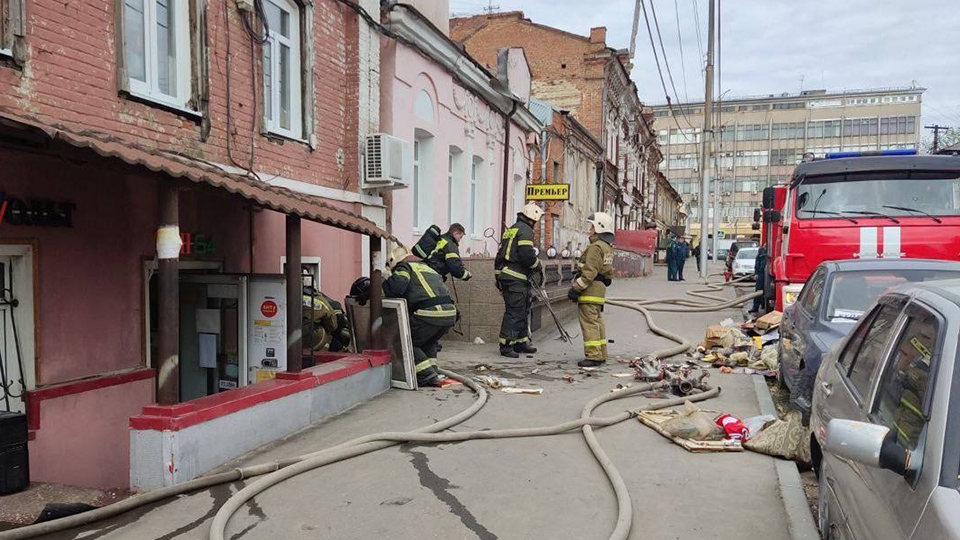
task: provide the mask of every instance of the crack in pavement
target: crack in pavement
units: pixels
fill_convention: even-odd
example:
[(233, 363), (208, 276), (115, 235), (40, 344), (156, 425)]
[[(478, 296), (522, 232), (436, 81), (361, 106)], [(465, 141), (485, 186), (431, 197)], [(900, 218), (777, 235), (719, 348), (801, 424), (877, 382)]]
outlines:
[(402, 448), (402, 452), (410, 454), (412, 464), (418, 472), (419, 480), (422, 486), (428, 489), (456, 515), (464, 525), (482, 540), (498, 540), (497, 536), (482, 526), (466, 507), (450, 490), (459, 487), (452, 484), (446, 479), (439, 476), (429, 468), (428, 458), (425, 453), (410, 449)]

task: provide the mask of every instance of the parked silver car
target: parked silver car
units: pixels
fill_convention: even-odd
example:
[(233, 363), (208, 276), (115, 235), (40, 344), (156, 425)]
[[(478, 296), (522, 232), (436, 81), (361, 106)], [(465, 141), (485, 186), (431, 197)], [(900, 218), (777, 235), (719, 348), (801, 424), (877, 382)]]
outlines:
[(824, 539), (867, 540), (897, 540), (960, 539), (960, 388), (952, 388), (960, 378), (958, 338), (960, 331), (960, 279), (906, 285), (882, 296), (851, 332), (827, 353), (815, 383), (811, 418), (813, 458), (820, 477), (820, 525)]

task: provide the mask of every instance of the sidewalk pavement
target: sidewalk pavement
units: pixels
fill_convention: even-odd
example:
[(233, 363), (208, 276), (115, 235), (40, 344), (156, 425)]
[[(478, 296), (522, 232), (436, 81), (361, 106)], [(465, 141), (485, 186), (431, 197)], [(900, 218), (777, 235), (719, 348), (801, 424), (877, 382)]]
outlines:
[[(616, 521), (616, 502), (606, 478), (589, 453), (579, 431), (555, 437), (431, 445), (402, 445), (336, 464), (291, 479), (258, 496), (231, 520), (227, 536), (237, 539), (481, 539), (606, 539)], [(685, 451), (633, 420), (595, 431), (602, 445), (622, 474), (633, 498), (634, 518), (631, 539), (735, 539), (757, 537), (773, 540), (791, 540), (790, 519), (782, 499), (776, 459), (754, 453), (694, 454)], [(540, 352), (514, 360), (498, 357), (496, 344), (446, 343), (440, 357), (442, 367), (473, 376), (477, 364), (491, 366), (489, 373), (516, 381), (519, 386), (544, 388), (542, 396), (512, 395), (493, 390), (484, 410), (454, 430), (473, 430), (547, 425), (578, 418), (584, 402), (629, 380), (610, 375), (631, 370), (614, 359), (595, 376), (583, 376), (574, 364), (582, 357), (582, 344), (558, 341), (555, 328), (536, 339)], [(224, 467), (264, 462), (325, 448), (371, 432), (412, 429), (446, 418), (467, 407), (474, 398), (469, 389), (457, 388), (414, 392), (395, 390)], [(243, 486), (238, 482), (149, 507), (85, 530), (50, 536), (59, 539), (205, 539), (211, 518), (225, 500)], [(640, 314), (609, 305), (605, 311), (611, 355), (629, 360), (673, 343), (650, 334)], [(723, 387), (721, 396), (701, 405), (745, 418), (761, 413), (753, 378), (743, 375), (726, 375), (712, 370), (709, 383)], [(616, 281), (610, 296), (651, 298), (683, 295), (696, 281), (667, 282), (662, 272), (651, 278)], [(738, 309), (717, 313), (655, 315), (660, 326), (698, 342), (705, 326), (729, 316), (739, 318)], [(603, 405), (595, 414), (605, 416), (644, 403), (643, 397)], [(575, 320), (566, 323), (573, 334), (580, 334)], [(575, 382), (565, 382), (563, 374), (573, 374)]]

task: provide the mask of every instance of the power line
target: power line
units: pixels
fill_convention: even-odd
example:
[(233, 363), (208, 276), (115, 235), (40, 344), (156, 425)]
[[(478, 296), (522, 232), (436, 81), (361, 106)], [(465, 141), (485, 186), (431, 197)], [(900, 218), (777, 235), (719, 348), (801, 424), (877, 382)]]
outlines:
[[(642, 9), (650, 43), (662, 88), (664, 92), (668, 108), (670, 109), (671, 115), (678, 129), (687, 141), (693, 141), (685, 132), (680, 125), (675, 111), (673, 107), (671, 97), (666, 85), (666, 81), (663, 76), (659, 56), (653, 36), (653, 32), (650, 25), (644, 1), (640, 0), (640, 5)], [(684, 119), (689, 122), (684, 115)]]
[(951, 129), (950, 127), (946, 126), (942, 126), (938, 124), (923, 127), (926, 129), (934, 131), (934, 137), (932, 153), (936, 153), (939, 149), (939, 137), (940, 131), (947, 131)]
[(687, 88), (686, 71), (686, 64), (684, 55), (683, 44), (680, 22), (680, 14), (678, 0), (674, 0), (678, 42), (680, 52), (685, 102), (690, 102)]
[(697, 0), (691, 0), (694, 8), (694, 18), (698, 47), (701, 78), (703, 80), (705, 64), (704, 51), (701, 34), (701, 25)]
[(670, 67), (668, 57), (664, 45), (658, 22), (658, 18), (656, 13), (654, 0), (650, 0), (651, 7), (651, 11), (655, 25), (657, 36), (664, 59), (664, 64), (674, 93), (674, 97), (679, 101), (679, 92), (677, 91)]

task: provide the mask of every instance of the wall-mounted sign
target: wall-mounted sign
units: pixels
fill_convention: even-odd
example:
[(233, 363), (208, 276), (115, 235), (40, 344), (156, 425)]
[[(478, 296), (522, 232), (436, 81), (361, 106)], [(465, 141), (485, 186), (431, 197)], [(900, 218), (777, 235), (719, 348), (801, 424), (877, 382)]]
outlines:
[(181, 248), (180, 255), (206, 255), (213, 254), (215, 250), (215, 240), (213, 235), (198, 233), (181, 232), (180, 234), (182, 243)]
[(5, 224), (17, 226), (59, 227), (72, 228), (72, 215), (76, 207), (75, 203), (54, 201), (45, 199), (23, 199), (7, 196), (6, 193), (0, 192), (0, 224)]
[(526, 199), (531, 201), (538, 200), (558, 200), (560, 201), (569, 199), (570, 184), (530, 184), (526, 186)]

